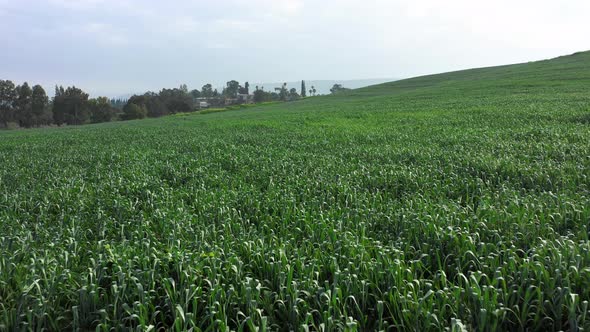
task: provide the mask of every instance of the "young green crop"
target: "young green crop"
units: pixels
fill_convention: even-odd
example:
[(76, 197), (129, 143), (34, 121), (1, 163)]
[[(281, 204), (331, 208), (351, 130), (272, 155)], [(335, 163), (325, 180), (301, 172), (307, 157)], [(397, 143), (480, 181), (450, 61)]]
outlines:
[(590, 128), (587, 120), (590, 109), (590, 53), (584, 53), (545, 62), (445, 74), (390, 83), (344, 94), (236, 111), (58, 129), (0, 132), (0, 330), (67, 330), (320, 331), (415, 330), (420, 331), (573, 330), (590, 328), (588, 301), (590, 297)]

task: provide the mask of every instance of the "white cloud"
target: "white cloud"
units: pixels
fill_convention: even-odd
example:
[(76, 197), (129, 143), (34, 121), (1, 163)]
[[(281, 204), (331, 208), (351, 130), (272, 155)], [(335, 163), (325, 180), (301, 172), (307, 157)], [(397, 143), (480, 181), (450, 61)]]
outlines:
[(303, 9), (305, 3), (301, 0), (281, 0), (277, 1), (270, 1), (270, 5), (274, 10), (284, 14), (293, 15), (300, 13)]
[(103, 23), (91, 22), (81, 27), (79, 33), (86, 37), (90, 36), (94, 38), (98, 43), (104, 44), (108, 46), (115, 46), (126, 45), (128, 42), (128, 38), (124, 35), (125, 34), (112, 26), (112, 25)]
[(207, 43), (203, 46), (207, 49), (214, 49), (212, 50), (219, 49), (221, 50), (226, 49), (234, 49), (235, 47), (235, 46), (225, 43)]
[(172, 30), (177, 32), (178, 33), (186, 33), (195, 32), (198, 30), (199, 26), (199, 22), (195, 19), (189, 16), (181, 16), (171, 20), (171, 22)]
[(262, 13), (265, 15), (271, 15), (292, 16), (301, 13), (304, 8), (305, 4), (305, 0), (234, 0), (237, 5), (244, 7), (250, 7), (255, 9), (255, 12)]
[(258, 31), (257, 27), (257, 23), (253, 21), (242, 20), (230, 19), (218, 19), (214, 20), (212, 24), (214, 29), (218, 32), (226, 32), (231, 34), (234, 33), (242, 33), (240, 34), (248, 33), (252, 33)]
[[(289, 80), (305, 78), (354, 78), (410, 76), (455, 69), (540, 59), (589, 49), (590, 26), (587, 22), (587, 14), (590, 10), (590, 0), (493, 0), (216, 0), (175, 0), (168, 2), (153, 0), (0, 0), (0, 26), (8, 31), (18, 26), (23, 37), (16, 38), (11, 34), (0, 35), (0, 41), (15, 46), (2, 53), (11, 62), (10, 73), (29, 72), (31, 76), (41, 72), (58, 77), (66, 68), (53, 67), (51, 56), (59, 58), (64, 48), (73, 45), (69, 53), (77, 62), (66, 63), (73, 78), (98, 62), (94, 55), (99, 54), (110, 61), (108, 70), (129, 81), (128, 85), (143, 84), (159, 85), (170, 81), (199, 79), (198, 86), (209, 81), (224, 81), (235, 75), (254, 81)], [(235, 53), (221, 51), (230, 48), (239, 49), (241, 59), (252, 64), (248, 66), (234, 64)], [(39, 49), (46, 53), (49, 66), (34, 67)], [(149, 68), (164, 68), (156, 75), (142, 74)]]
[(49, 3), (53, 4), (53, 5), (69, 9), (78, 10), (87, 10), (96, 8), (97, 6), (106, 2), (106, 0), (49, 0)]

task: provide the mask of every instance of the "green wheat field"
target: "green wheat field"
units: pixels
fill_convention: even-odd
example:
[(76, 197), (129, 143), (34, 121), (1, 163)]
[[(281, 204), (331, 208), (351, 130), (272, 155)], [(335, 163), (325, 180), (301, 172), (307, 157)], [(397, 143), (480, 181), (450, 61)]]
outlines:
[(193, 113), (162, 118), (74, 127), (0, 131), (0, 331), (79, 331), (401, 331), (589, 330), (590, 326), (590, 57), (589, 51), (551, 60), (420, 77), (350, 91), (339, 95), (308, 98), (301, 101), (205, 114)]

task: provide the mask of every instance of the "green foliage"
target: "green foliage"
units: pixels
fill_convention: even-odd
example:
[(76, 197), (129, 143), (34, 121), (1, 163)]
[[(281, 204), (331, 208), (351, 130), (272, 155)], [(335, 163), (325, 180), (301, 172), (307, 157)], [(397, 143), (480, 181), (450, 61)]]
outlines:
[(20, 126), (28, 128), (34, 125), (33, 113), (32, 104), (32, 90), (26, 81), (22, 85), (16, 87), (17, 96), (15, 104), (16, 108), (16, 114), (15, 118), (18, 122)]
[(69, 125), (79, 125), (87, 123), (90, 117), (90, 106), (88, 102), (88, 94), (84, 92), (80, 89), (73, 86), (66, 89), (62, 87), (57, 87), (53, 101), (53, 112), (54, 122), (58, 125), (66, 124)]
[(110, 103), (112, 107), (118, 110), (122, 110), (126, 104), (127, 102), (126, 100), (120, 99), (121, 98), (115, 99), (114, 98), (110, 100)]
[(259, 103), (257, 104), (268, 102), (275, 100), (279, 100), (279, 95), (276, 93), (264, 91), (264, 87), (260, 88), (256, 85), (256, 89), (253, 94), (253, 99), (254, 103)]
[(215, 113), (227, 111), (227, 109), (225, 108), (209, 108), (207, 109), (206, 109), (199, 111), (199, 114), (204, 114)]
[(287, 101), (289, 97), (289, 91), (287, 88), (287, 83), (283, 83), (283, 85), (279, 88), (275, 88), (275, 92), (278, 94), (279, 98), (279, 100), (283, 101)]
[[(15, 127), (27, 127), (55, 124), (59, 126), (63, 124), (74, 125), (107, 122), (120, 119), (121, 111), (129, 104), (134, 104), (140, 107), (140, 113), (134, 113), (138, 109), (132, 108), (133, 112), (121, 117), (125, 119), (141, 117), (144, 109), (147, 117), (159, 117), (171, 114), (194, 112), (197, 98), (206, 98), (206, 102), (212, 107), (223, 107), (228, 104), (235, 104), (248, 103), (252, 101), (249, 96), (238, 96), (237, 94), (249, 95), (249, 83), (245, 81), (245, 87), (240, 86), (237, 81), (229, 81), (224, 92), (224, 96), (220, 96), (216, 90), (213, 91), (210, 84), (203, 86), (203, 91), (193, 90), (189, 93), (188, 87), (184, 84), (174, 89), (163, 89), (159, 93), (147, 92), (142, 95), (134, 95), (129, 100), (119, 99), (88, 99), (88, 95), (81, 90), (74, 87), (66, 88), (55, 86), (55, 96), (50, 106), (47, 96), (43, 88), (37, 84), (32, 90), (26, 82), (21, 86), (15, 87), (11, 81), (0, 81), (0, 123), (2, 128)], [(295, 90), (291, 89), (285, 96), (281, 97), (276, 93), (257, 91), (255, 98), (256, 103), (260, 103), (277, 100), (295, 100), (300, 97)]]
[(9, 80), (0, 80), (0, 124), (6, 127), (8, 123), (14, 121), (14, 111), (17, 97), (17, 93), (16, 88), (13, 82)]
[(344, 87), (340, 84), (334, 84), (330, 91), (333, 94), (337, 94), (342, 93), (348, 91), (350, 91), (350, 89)]
[[(179, 90), (167, 90), (165, 89), (159, 94), (148, 92), (142, 95), (134, 95), (127, 101), (127, 105), (134, 104), (146, 110), (146, 117), (159, 117), (170, 114), (170, 111), (165, 103), (167, 102), (172, 107), (177, 108), (176, 104), (183, 104), (186, 100), (183, 93)], [(181, 105), (181, 109), (190, 109), (190, 106), (185, 107)]]
[(146, 105), (141, 104), (129, 103), (124, 107), (123, 112), (122, 120), (126, 120), (141, 119), (147, 117), (148, 112), (145, 106)]
[(300, 96), (295, 88), (291, 88), (289, 91), (289, 100), (294, 101), (292, 100), (296, 100), (300, 98)]
[(208, 98), (214, 97), (212, 85), (211, 84), (207, 84), (203, 86), (201, 92), (201, 97)]
[(193, 111), (193, 99), (190, 94), (183, 89), (162, 89), (159, 94), (160, 101), (164, 104), (167, 111), (173, 114), (176, 113), (180, 113), (189, 112)]
[(306, 85), (304, 80), (302, 80), (301, 85), (301, 89), (300, 93), (302, 98), (305, 98), (307, 95)]
[[(204, 114), (215, 113), (230, 111), (241, 110), (246, 109), (257, 108), (261, 108), (259, 107), (264, 106), (275, 105), (279, 103), (280, 102), (276, 102), (270, 101), (272, 102), (264, 102), (256, 104), (242, 104), (229, 106), (222, 108), (210, 108), (203, 110), (199, 111), (199, 114), (204, 115)], [(182, 114), (183, 116), (187, 116), (187, 114)]]
[[(158, 117), (168, 115), (170, 112), (168, 108), (160, 96), (155, 95), (151, 95), (146, 97), (145, 104), (147, 111), (147, 116), (152, 117)], [(181, 109), (187, 109), (186, 107)]]
[(196, 89), (192, 90), (191, 90), (190, 94), (192, 98), (197, 98), (201, 97), (201, 91), (200, 91)]
[(589, 330), (590, 268), (590, 132), (587, 119), (590, 102), (590, 52), (539, 63), (483, 69), (416, 78), (328, 96), (233, 111), (66, 128), (0, 131), (0, 330), (87, 330), (266, 331), (287, 330), (336, 331), (445, 331)]
[(114, 117), (116, 113), (116, 109), (112, 106), (108, 98), (104, 97), (100, 97), (89, 101), (90, 107), (90, 119), (92, 123), (110, 122)]
[(53, 118), (50, 108), (49, 110), (49, 99), (46, 94), (45, 90), (39, 85), (35, 85), (32, 89), (31, 105), (32, 113), (32, 121), (35, 126), (45, 125), (52, 124)]
[[(188, 89), (185, 84), (178, 89), (162, 89), (159, 94), (148, 92), (142, 95), (133, 95), (127, 102), (127, 104), (124, 108), (124, 119), (131, 119), (130, 116), (134, 119), (146, 117), (159, 117), (170, 114), (179, 113), (184, 113), (193, 111), (193, 95), (188, 93)], [(127, 109), (127, 106), (132, 104), (136, 105), (140, 108)], [(130, 112), (128, 116), (126, 109)], [(139, 113), (135, 113), (138, 111), (142, 111)], [(143, 114), (145, 110), (145, 117)]]
[(237, 95), (241, 87), (238, 81), (232, 80), (228, 82), (227, 82), (226, 86), (224, 89), (222, 94), (226, 97), (231, 98), (236, 98)]

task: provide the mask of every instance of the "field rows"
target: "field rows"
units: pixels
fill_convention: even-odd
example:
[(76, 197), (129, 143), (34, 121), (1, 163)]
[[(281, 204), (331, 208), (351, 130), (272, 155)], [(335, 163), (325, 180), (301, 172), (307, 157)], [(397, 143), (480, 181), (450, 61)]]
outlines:
[(361, 90), (346, 96), (320, 98), (256, 109), (73, 128), (0, 133), (0, 330), (143, 330), (155, 329), (219, 331), (308, 330), (312, 331), (357, 330), (574, 330), (589, 327), (590, 271), (590, 130), (588, 118), (590, 96), (573, 83), (563, 88), (533, 90), (525, 96), (497, 90), (473, 89), (464, 96), (443, 89), (370, 96), (375, 90)]

